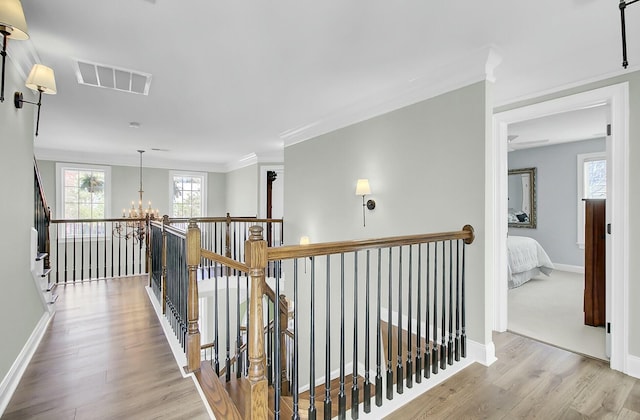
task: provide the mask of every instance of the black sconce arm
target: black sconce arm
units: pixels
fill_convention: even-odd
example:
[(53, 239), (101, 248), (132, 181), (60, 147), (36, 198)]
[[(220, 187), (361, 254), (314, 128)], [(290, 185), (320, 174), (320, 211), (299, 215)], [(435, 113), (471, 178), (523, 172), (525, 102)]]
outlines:
[(628, 1), (624, 0), (620, 0), (619, 5), (621, 16), (621, 27), (622, 43), (622, 47), (623, 59), (622, 66), (626, 69), (628, 65), (627, 57), (626, 38), (626, 30), (625, 15), (625, 11), (626, 7), (639, 1), (639, 0), (634, 0)]

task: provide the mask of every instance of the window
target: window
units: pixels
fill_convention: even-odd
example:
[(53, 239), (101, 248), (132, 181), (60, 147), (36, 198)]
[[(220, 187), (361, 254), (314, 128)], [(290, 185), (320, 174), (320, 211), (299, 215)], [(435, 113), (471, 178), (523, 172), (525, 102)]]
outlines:
[(578, 178), (578, 236), (577, 243), (580, 248), (584, 248), (584, 213), (585, 211), (583, 199), (605, 199), (607, 190), (607, 164), (605, 151), (596, 153), (580, 154), (577, 156)]
[(191, 217), (202, 217), (206, 215), (206, 183), (207, 179), (206, 174), (202, 173), (182, 172), (171, 171), (170, 178), (170, 190), (172, 205), (172, 217), (188, 218)]
[[(110, 189), (110, 167), (75, 164), (58, 164), (56, 165), (57, 183), (57, 201), (56, 212), (58, 218), (67, 219), (101, 219), (109, 217)], [(70, 236), (87, 235), (103, 234), (103, 232), (97, 232), (97, 223), (81, 223), (76, 226), (69, 224), (65, 236)]]

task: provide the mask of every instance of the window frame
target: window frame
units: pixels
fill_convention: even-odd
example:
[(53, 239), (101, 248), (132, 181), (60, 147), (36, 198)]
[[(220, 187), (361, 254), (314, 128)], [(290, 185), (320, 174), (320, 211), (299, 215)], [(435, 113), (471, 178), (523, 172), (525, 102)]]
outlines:
[[(66, 170), (85, 170), (104, 171), (104, 219), (107, 219), (111, 217), (111, 194), (112, 190), (111, 179), (111, 166), (74, 163), (68, 163), (56, 162), (56, 198), (55, 215), (54, 219), (75, 220), (72, 218), (67, 218), (64, 211), (65, 207), (65, 197), (64, 174)], [(58, 233), (59, 237), (66, 240), (81, 237), (83, 235), (70, 234), (64, 230)], [(94, 236), (102, 240), (111, 238), (105, 231), (93, 236), (90, 232), (84, 234), (84, 237)], [(103, 219), (94, 219), (97, 221), (103, 220)]]
[[(585, 179), (584, 178), (585, 164), (591, 161), (604, 160), (608, 166), (607, 154), (605, 150), (601, 152), (597, 152), (578, 154), (577, 157), (577, 241), (577, 245), (580, 249), (584, 249), (585, 235), (584, 230), (585, 218), (585, 207), (583, 199), (585, 195), (584, 183)], [(607, 185), (609, 180), (607, 178)]]
[(169, 173), (169, 186), (168, 184), (169, 194), (170, 209), (169, 213), (171, 218), (176, 217), (173, 212), (174, 208), (174, 196), (173, 183), (176, 176), (199, 178), (201, 179), (202, 190), (201, 191), (201, 216), (198, 217), (206, 217), (207, 213), (207, 173), (205, 172), (186, 171), (176, 170), (170, 170)]

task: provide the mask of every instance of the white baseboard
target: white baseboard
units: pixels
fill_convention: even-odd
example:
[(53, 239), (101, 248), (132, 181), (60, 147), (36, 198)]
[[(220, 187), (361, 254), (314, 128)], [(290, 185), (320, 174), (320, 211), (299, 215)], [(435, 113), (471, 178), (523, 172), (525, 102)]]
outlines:
[(187, 365), (187, 359), (183, 349), (174, 333), (172, 328), (167, 319), (162, 313), (161, 307), (152, 289), (148, 285), (145, 288), (152, 304), (171, 349), (182, 376), (186, 378), (192, 374), (186, 374), (183, 368)]
[(635, 378), (639, 378), (640, 380), (640, 357), (635, 356), (631, 355), (627, 355), (627, 364), (626, 374)]
[(561, 271), (576, 273), (584, 274), (585, 271), (583, 266), (578, 266), (562, 264), (554, 263), (553, 264), (556, 270)]
[(47, 329), (47, 327), (52, 318), (52, 314), (46, 310), (42, 315), (34, 330), (6, 375), (0, 383), (0, 417), (2, 416), (26, 369), (29, 363), (40, 343)]

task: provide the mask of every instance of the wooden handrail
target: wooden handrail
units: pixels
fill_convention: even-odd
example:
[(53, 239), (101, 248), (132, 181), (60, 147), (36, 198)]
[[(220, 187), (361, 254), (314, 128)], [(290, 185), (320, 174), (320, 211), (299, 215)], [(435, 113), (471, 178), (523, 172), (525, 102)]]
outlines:
[[(269, 285), (265, 284), (264, 293), (271, 301), (275, 303), (276, 301), (275, 291), (273, 291)], [(288, 314), (288, 307), (286, 303), (282, 301), (283, 295), (282, 296), (281, 294), (280, 299), (277, 299), (279, 303), (279, 309), (280, 313)]]
[(351, 252), (375, 248), (409, 245), (413, 244), (435, 242), (446, 240), (463, 239), (466, 244), (471, 244), (475, 237), (473, 227), (469, 225), (465, 225), (461, 231), (457, 231), (414, 235), (400, 236), (385, 238), (322, 243), (305, 245), (297, 245), (269, 248), (267, 251), (267, 257), (269, 261), (281, 260)]
[(246, 273), (250, 272), (250, 267), (231, 258), (215, 253), (204, 248), (201, 248), (201, 256), (206, 259), (217, 262), (221, 264), (236, 270)]
[(87, 223), (118, 222), (131, 222), (129, 221), (138, 222), (146, 222), (146, 218), (125, 218), (119, 217), (121, 218), (107, 218), (93, 219), (89, 218), (81, 219), (52, 219), (51, 223), (61, 224), (68, 223)]

